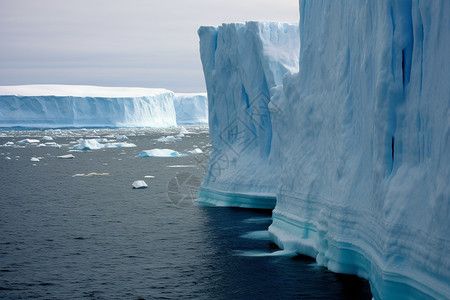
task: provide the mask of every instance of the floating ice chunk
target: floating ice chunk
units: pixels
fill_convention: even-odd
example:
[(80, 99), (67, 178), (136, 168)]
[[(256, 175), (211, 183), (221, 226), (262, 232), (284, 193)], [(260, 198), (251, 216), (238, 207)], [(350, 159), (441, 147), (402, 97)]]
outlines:
[(120, 142), (118, 143), (108, 143), (103, 145), (105, 149), (106, 148), (121, 148), (126, 147), (124, 148), (133, 147), (138, 147), (135, 144), (131, 143), (124, 142)]
[(128, 140), (128, 137), (124, 135), (118, 135), (114, 138), (116, 138), (116, 140)]
[(30, 161), (35, 162), (39, 162), (40, 161), (39, 158), (33, 157), (30, 159)]
[(92, 150), (101, 149), (105, 147), (101, 144), (95, 139), (81, 139), (81, 140), (80, 144), (73, 146), (73, 149), (78, 150)]
[(46, 147), (59, 148), (62, 146), (54, 142), (47, 142), (44, 144), (39, 144), (38, 147)]
[(107, 176), (110, 174), (108, 173), (98, 173), (92, 172), (94, 173), (82, 174), (84, 173), (80, 174), (76, 174), (71, 177), (84, 177), (101, 176)]
[(5, 160), (11, 160), (11, 158), (7, 156), (6, 155)]
[(35, 144), (40, 143), (40, 141), (36, 139), (23, 139), (25, 140), (21, 140), (16, 143), (18, 144), (22, 144), (20, 145), (29, 144)]
[(150, 150), (145, 150), (141, 151), (139, 155), (136, 157), (175, 157), (180, 156), (179, 152), (169, 149), (152, 149)]
[(12, 141), (5, 143), (4, 146), (10, 146), (14, 145), (14, 142), (10, 142)]
[(97, 140), (96, 138), (97, 142), (101, 143), (105, 143), (109, 142), (108, 139), (104, 138), (97, 138)]
[(148, 187), (148, 186), (145, 181), (141, 180), (137, 180), (132, 183), (133, 189), (143, 189)]
[(156, 177), (151, 175), (148, 175), (144, 176), (144, 178), (154, 178)]
[(161, 137), (157, 139), (156, 140), (156, 141), (161, 142), (178, 142), (182, 141), (182, 138), (181, 137), (169, 136), (164, 136), (162, 137)]
[(198, 148), (197, 148), (195, 149), (187, 152), (190, 154), (200, 154), (204, 152), (200, 149)]
[(45, 136), (41, 138), (43, 139), (41, 140), (48, 141), (53, 141), (53, 138), (50, 136)]
[(68, 154), (66, 155), (57, 156), (57, 158), (62, 159), (72, 159), (76, 157), (72, 154)]

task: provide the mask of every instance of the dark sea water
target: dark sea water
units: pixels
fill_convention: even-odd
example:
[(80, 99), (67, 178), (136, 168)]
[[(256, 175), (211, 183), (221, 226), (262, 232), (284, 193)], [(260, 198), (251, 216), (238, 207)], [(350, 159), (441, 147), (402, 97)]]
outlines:
[[(168, 131), (141, 129), (38, 131), (0, 131), (0, 145), (28, 138), (40, 139), (45, 135), (52, 135), (61, 148), (50, 148), (27, 145), (23, 148), (0, 146), (0, 299), (371, 299), (368, 282), (353, 276), (334, 274), (319, 266), (312, 259), (301, 256), (270, 256), (278, 250), (267, 238), (267, 229), (271, 221), (270, 211), (194, 206), (192, 199), (204, 173), (210, 146), (206, 127), (187, 127), (193, 133), (174, 143), (163, 143), (153, 140), (164, 135), (176, 134), (177, 130)], [(78, 138), (92, 137), (112, 139), (117, 134), (127, 135), (130, 142), (136, 144), (136, 148), (116, 148), (77, 152), (68, 152)], [(201, 154), (167, 158), (136, 158), (140, 151), (156, 148), (168, 148), (183, 152), (199, 147), (206, 153)], [(145, 180), (149, 188), (137, 190), (130, 188), (134, 180)], [(74, 154), (75, 159), (57, 159), (57, 155)], [(96, 172), (102, 176), (74, 176)], [(38, 163), (30, 161), (31, 157), (42, 157)]]

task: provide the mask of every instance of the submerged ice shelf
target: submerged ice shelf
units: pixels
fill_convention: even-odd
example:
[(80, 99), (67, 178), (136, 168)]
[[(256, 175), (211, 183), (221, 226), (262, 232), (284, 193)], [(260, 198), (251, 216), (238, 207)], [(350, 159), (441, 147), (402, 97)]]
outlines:
[[(205, 95), (201, 93), (195, 94), (175, 94), (169, 90), (161, 89), (117, 87), (108, 87), (69, 85), (23, 85), (19, 86), (0, 86), (0, 127), (53, 128), (110, 127), (177, 127), (177, 118), (180, 119), (180, 124), (197, 124), (206, 123), (207, 104)], [(177, 116), (176, 108), (180, 115)]]
[[(246, 200), (268, 194), (275, 205), (272, 224), (269, 229), (271, 237), (282, 249), (312, 256), (319, 264), (337, 272), (353, 274), (369, 279), (374, 299), (450, 299), (450, 239), (448, 233), (450, 226), (450, 76), (450, 57), (447, 53), (450, 45), (450, 1), (323, 1), (301, 0), (300, 5), (300, 34), (286, 25), (267, 23), (225, 24), (219, 27), (203, 27), (199, 29), (201, 55), (209, 99), (209, 123), (213, 147), (207, 172), (200, 191), (200, 201), (210, 204), (264, 208), (268, 202)], [(300, 59), (298, 71), (293, 58)]]

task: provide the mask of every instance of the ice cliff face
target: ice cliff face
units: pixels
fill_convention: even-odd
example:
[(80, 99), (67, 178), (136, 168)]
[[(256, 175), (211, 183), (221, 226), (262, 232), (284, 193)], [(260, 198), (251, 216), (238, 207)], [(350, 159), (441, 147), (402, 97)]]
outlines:
[[(244, 24), (227, 24), (217, 27), (203, 27), (199, 29), (201, 57), (207, 86), (210, 130), (213, 147), (211, 154), (208, 173), (204, 180), (200, 194), (201, 201), (221, 205), (231, 205), (249, 207), (255, 206), (273, 208), (275, 191), (277, 187), (280, 170), (279, 159), (273, 159), (277, 152), (272, 146), (272, 129), (268, 104), (274, 93), (278, 93), (282, 80), (282, 76), (287, 72), (298, 71), (299, 34), (298, 25), (258, 22), (249, 22)], [(259, 197), (254, 197), (256, 192)]]
[[(257, 196), (259, 192), (269, 192), (276, 186), (276, 206), (273, 212), (273, 223), (269, 228), (272, 238), (280, 247), (315, 257), (318, 263), (336, 272), (356, 274), (369, 279), (374, 297), (380, 299), (450, 298), (450, 237), (450, 120), (450, 1), (437, 1), (332, 1), (300, 0), (300, 67), (298, 73), (284, 76), (283, 87), (271, 89), (270, 102), (267, 107), (270, 120), (255, 136), (255, 143), (246, 143), (236, 160), (230, 160), (218, 184), (212, 181), (215, 160), (212, 156), (210, 171), (203, 184), (206, 189), (217, 189), (229, 196), (220, 203), (234, 205), (242, 192)], [(259, 58), (259, 53), (250, 47), (242, 49), (236, 39), (224, 44), (227, 49), (210, 56), (206, 54), (218, 48), (221, 40), (215, 29), (200, 29), (201, 50), (210, 102), (210, 128), (215, 152), (229, 147), (224, 137), (235, 136), (225, 128), (233, 126), (233, 116), (241, 116), (247, 107), (240, 93), (243, 84), (238, 80), (247, 64), (239, 64), (229, 53), (251, 56), (248, 61)], [(245, 72), (257, 75), (245, 90), (267, 91), (257, 76), (265, 64), (261, 61)], [(226, 60), (236, 67), (217, 72), (217, 61)], [(248, 188), (238, 184), (241, 180), (252, 185)], [(222, 74), (222, 85), (218, 84), (218, 73)], [(247, 162), (240, 165), (239, 158), (247, 158)], [(254, 207), (261, 204), (254, 200)]]
[(174, 106), (176, 114), (176, 120), (178, 125), (186, 125), (195, 124), (208, 123), (208, 106), (207, 97), (206, 93), (176, 93), (174, 99)]
[[(207, 117), (206, 98), (205, 94), (179, 94), (175, 96), (173, 92), (163, 89), (104, 87), (68, 85), (24, 85), (20, 86), (0, 86), (0, 127), (13, 127), (17, 126), (26, 127), (51, 128), (72, 127), (168, 127), (177, 126), (177, 117), (185, 124), (204, 123)], [(176, 116), (176, 109), (180, 112), (180, 116)]]

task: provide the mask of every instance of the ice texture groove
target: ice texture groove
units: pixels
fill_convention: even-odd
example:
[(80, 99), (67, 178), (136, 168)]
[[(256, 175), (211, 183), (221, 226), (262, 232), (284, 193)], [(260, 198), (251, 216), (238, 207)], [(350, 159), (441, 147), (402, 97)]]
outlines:
[[(209, 98), (209, 121), (213, 150), (203, 188), (231, 194), (273, 193), (276, 199), (272, 225), (268, 228), (272, 238), (282, 249), (313, 256), (319, 264), (337, 272), (354, 274), (369, 279), (374, 299), (450, 299), (450, 237), (450, 83), (450, 2), (397, 0), (364, 1), (300, 0), (299, 48), (291, 49), (299, 59), (298, 73), (291, 70), (284, 75), (282, 83), (269, 84), (268, 76), (260, 76), (266, 63), (256, 48), (237, 38), (245, 25), (230, 24), (217, 28), (207, 27), (200, 28), (200, 49)], [(250, 93), (268, 95), (266, 120), (247, 117), (246, 108), (252, 106)]]

